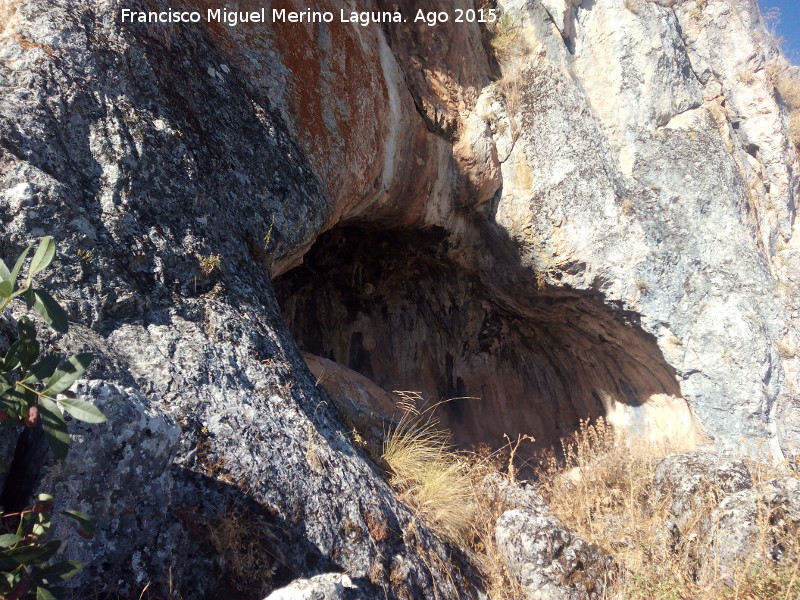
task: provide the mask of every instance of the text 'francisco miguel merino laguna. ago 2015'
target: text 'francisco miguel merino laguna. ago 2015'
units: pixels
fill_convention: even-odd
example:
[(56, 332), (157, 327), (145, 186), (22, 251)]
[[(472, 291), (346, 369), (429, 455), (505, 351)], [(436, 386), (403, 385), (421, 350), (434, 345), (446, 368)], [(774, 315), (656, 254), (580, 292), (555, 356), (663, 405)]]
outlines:
[[(303, 11), (291, 11), (284, 9), (274, 9), (270, 11), (263, 7), (255, 11), (236, 11), (225, 8), (207, 9), (205, 16), (199, 11), (180, 11), (176, 10), (154, 11), (139, 11), (123, 8), (120, 13), (121, 23), (198, 23), (202, 22), (227, 24), (232, 27), (242, 23), (332, 23), (337, 16), (334, 12), (307, 9)], [(338, 14), (339, 22), (357, 24), (365, 27), (373, 23), (401, 23), (409, 21), (424, 22), (430, 26), (451, 21), (457, 23), (468, 22), (489, 23), (497, 20), (495, 9), (453, 9), (452, 13), (445, 11), (426, 11), (419, 9), (412, 19), (406, 17), (399, 11), (352, 11), (341, 9)]]

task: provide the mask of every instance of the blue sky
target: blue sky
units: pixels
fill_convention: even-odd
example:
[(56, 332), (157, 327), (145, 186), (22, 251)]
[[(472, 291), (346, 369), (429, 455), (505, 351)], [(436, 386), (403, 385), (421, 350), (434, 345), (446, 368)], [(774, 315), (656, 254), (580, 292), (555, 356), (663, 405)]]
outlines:
[(769, 15), (771, 9), (777, 9), (779, 15), (779, 19), (776, 25), (771, 25), (776, 29), (779, 36), (783, 38), (783, 49), (789, 59), (795, 64), (800, 64), (800, 0), (758, 0), (762, 14)]

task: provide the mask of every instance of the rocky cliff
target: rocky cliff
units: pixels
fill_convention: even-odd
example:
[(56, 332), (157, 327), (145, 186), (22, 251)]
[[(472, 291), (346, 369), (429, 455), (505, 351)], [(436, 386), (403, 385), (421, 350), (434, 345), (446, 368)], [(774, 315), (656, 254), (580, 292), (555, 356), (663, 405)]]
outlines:
[[(327, 571), (346, 571), (366, 597), (478, 597), (468, 559), (436, 538), (395, 499), (376, 465), (354, 443), (332, 398), (349, 386), (381, 410), (383, 390), (416, 389), (433, 399), (452, 398), (440, 415), (460, 444), (499, 444), (502, 434), (531, 433), (546, 448), (586, 419), (604, 416), (631, 435), (756, 449), (776, 457), (791, 456), (800, 442), (800, 335), (791, 320), (800, 306), (795, 272), (800, 256), (794, 225), (800, 166), (789, 132), (789, 106), (775, 85), (788, 66), (752, 0), (500, 0), (496, 23), (309, 24), (121, 23), (120, 10), (205, 10), (216, 4), (199, 0), (0, 0), (0, 214), (3, 220), (2, 257), (11, 256), (33, 236), (51, 234), (61, 243), (60, 269), (46, 284), (70, 312), (71, 334), (52, 343), (65, 350), (90, 350), (100, 357), (81, 393), (102, 405), (111, 419), (96, 447), (83, 429), (66, 464), (43, 461), (40, 486), (61, 490), (98, 519), (100, 534), (92, 544), (67, 543), (67, 554), (89, 560), (80, 585), (128, 593), (177, 585), (186, 598), (202, 597), (231, 585), (208, 533), (234, 513), (271, 539), (263, 568), (271, 586)], [(472, 8), (471, 2), (363, 1), (357, 10), (453, 10)], [(305, 10), (295, 0), (239, 1), (231, 8)], [(29, 440), (17, 444), (16, 461), (42, 463)], [(202, 259), (219, 256), (217, 268), (201, 269)], [(339, 14), (339, 4), (329, 0), (316, 7)], [(325, 392), (326, 371), (339, 382)]]

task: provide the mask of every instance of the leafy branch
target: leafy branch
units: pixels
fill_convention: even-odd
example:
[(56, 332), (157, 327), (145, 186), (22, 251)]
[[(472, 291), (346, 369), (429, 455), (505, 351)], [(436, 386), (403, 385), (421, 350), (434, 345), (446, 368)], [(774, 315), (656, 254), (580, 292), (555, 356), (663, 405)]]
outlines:
[[(35, 324), (26, 315), (17, 320), (16, 340), (0, 360), (0, 427), (41, 427), (48, 444), (57, 458), (64, 459), (69, 449), (70, 439), (64, 413), (84, 422), (103, 423), (107, 418), (92, 404), (76, 397), (69, 389), (87, 370), (93, 358), (90, 353), (80, 353), (66, 359), (52, 354), (41, 357)], [(62, 561), (50, 565), (50, 560), (60, 548), (60, 540), (43, 541), (50, 527), (54, 502), (51, 496), (41, 493), (35, 507), (20, 512), (0, 515), (0, 519), (20, 518), (15, 533), (0, 534), (0, 597), (11, 600), (34, 597), (38, 600), (56, 600), (58, 591), (53, 587), (73, 577), (83, 565), (76, 561)], [(41, 239), (27, 269), (27, 278), (19, 278), (33, 245), (23, 251), (11, 269), (0, 259), (0, 314), (16, 299), (24, 300), (27, 311), (36, 311), (51, 328), (60, 333), (68, 332), (68, 319), (65, 311), (49, 293), (33, 285), (34, 277), (48, 267), (56, 254), (56, 245), (50, 236)], [(61, 510), (59, 514), (74, 521), (79, 535), (90, 538), (93, 534), (92, 523), (84, 513), (72, 510)]]

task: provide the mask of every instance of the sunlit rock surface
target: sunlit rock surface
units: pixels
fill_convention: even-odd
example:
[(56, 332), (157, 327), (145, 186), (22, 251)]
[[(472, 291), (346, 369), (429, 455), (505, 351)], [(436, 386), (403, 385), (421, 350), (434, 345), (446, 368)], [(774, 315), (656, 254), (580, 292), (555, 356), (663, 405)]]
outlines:
[[(119, 3), (108, 0), (0, 0), (0, 216), (3, 221), (2, 256), (13, 256), (30, 237), (50, 234), (60, 242), (60, 264), (46, 284), (67, 308), (74, 325), (59, 345), (66, 350), (88, 349), (100, 356), (90, 377), (138, 394), (180, 428), (163, 511), (131, 545), (174, 539), (164, 564), (130, 563), (137, 578), (112, 577), (101, 583), (136, 595), (146, 580), (162, 591), (170, 577), (187, 598), (228, 590), (229, 569), (208, 541), (208, 528), (231, 511), (245, 512), (271, 531), (272, 588), (322, 573), (345, 571), (365, 597), (477, 597), (477, 579), (464, 556), (442, 544), (394, 498), (381, 472), (350, 438), (351, 430), (299, 351), (339, 364), (337, 391), (385, 402), (381, 390), (418, 390), (431, 399), (458, 398), (441, 407), (441, 418), (460, 444), (500, 444), (502, 434), (531, 433), (544, 448), (576, 428), (581, 419), (605, 416), (634, 436), (753, 448), (780, 458), (800, 443), (798, 334), (791, 320), (800, 307), (795, 274), (800, 250), (793, 236), (799, 162), (788, 138), (788, 113), (768, 74), (786, 63), (750, 0), (664, 3), (638, 0), (500, 2), (501, 25), (409, 23), (362, 27), (353, 24), (207, 25), (119, 24)], [(198, 260), (219, 254), (221, 267), (204, 276)], [(425, 10), (468, 8), (470, 3), (436, 1)], [(392, 11), (394, 3), (363, 1), (356, 8)], [(166, 1), (135, 2), (137, 9), (164, 10)], [(96, 588), (100, 576), (89, 570), (78, 585)], [(397, 8), (412, 16), (418, 4), (404, 0)], [(208, 2), (186, 0), (187, 9), (206, 10)], [(275, 8), (300, 9), (299, 3), (275, 0)]]

